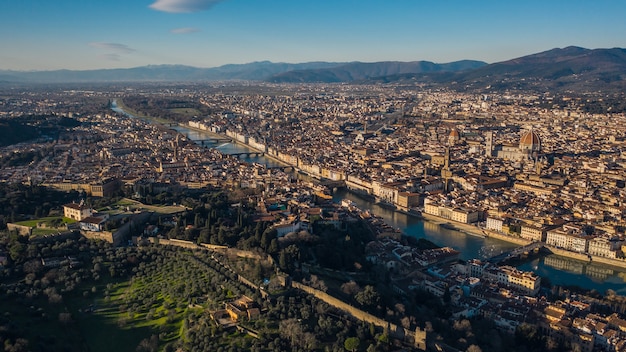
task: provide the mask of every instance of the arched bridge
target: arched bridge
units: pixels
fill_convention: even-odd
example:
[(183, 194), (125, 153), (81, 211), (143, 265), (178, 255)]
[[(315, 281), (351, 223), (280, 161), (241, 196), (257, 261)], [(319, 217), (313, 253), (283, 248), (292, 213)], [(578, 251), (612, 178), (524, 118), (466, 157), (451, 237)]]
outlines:
[(292, 166), (273, 166), (271, 167), (267, 167), (268, 170), (280, 170), (284, 172), (291, 172), (295, 171), (295, 168)]
[(540, 249), (544, 247), (545, 243), (541, 242), (533, 242), (524, 246), (518, 247), (514, 249), (497, 255), (487, 259), (486, 261), (496, 265), (503, 261), (510, 259), (515, 258), (524, 253), (533, 251), (536, 249)]
[(207, 139), (195, 140), (196, 143), (198, 143), (203, 146), (213, 145), (223, 143), (231, 143), (233, 139), (225, 138), (209, 138)]
[(265, 153), (263, 152), (242, 152), (238, 153), (233, 153), (228, 155), (234, 156), (238, 158), (245, 157), (255, 157), (264, 156)]

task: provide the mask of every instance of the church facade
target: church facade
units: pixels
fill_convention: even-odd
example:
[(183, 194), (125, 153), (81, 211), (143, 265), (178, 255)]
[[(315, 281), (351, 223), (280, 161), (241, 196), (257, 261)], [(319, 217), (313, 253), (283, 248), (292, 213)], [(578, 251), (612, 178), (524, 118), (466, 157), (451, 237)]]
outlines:
[(512, 160), (522, 160), (535, 159), (541, 151), (541, 141), (537, 133), (531, 129), (523, 134), (518, 145), (510, 144), (504, 144), (493, 145), (493, 132), (490, 131), (486, 133), (485, 140), (485, 150), (486, 156)]

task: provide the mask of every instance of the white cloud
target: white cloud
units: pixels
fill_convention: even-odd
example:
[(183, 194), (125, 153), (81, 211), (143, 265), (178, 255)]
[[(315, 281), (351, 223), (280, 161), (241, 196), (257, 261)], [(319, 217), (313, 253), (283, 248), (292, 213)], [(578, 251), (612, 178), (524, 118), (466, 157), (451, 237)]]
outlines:
[(115, 52), (115, 53), (119, 53), (126, 54), (134, 52), (135, 50), (131, 48), (126, 45), (117, 43), (116, 43), (94, 42), (92, 42), (88, 45), (97, 48)]
[(183, 34), (199, 32), (200, 30), (200, 29), (192, 27), (186, 27), (182, 28), (176, 28), (171, 30), (170, 32), (176, 34)]
[(157, 0), (153, 3), (149, 7), (155, 10), (166, 12), (175, 13), (184, 13), (197, 12), (209, 9), (209, 8), (224, 0)]

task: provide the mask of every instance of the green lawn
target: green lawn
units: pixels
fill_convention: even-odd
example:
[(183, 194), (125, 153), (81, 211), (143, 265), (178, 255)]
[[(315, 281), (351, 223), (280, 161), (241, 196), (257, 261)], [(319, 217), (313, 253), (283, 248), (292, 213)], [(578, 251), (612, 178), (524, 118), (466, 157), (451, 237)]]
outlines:
[(202, 112), (194, 108), (176, 108), (168, 110), (176, 114), (182, 115), (188, 117), (198, 116), (202, 115)]
[(133, 209), (140, 208), (145, 210), (152, 211), (159, 214), (172, 214), (181, 212), (186, 210), (187, 208), (183, 206), (179, 205), (172, 205), (168, 206), (162, 205), (148, 205), (141, 203), (141, 202), (126, 198), (124, 198), (116, 203), (116, 205), (123, 206), (129, 206)]
[(124, 105), (122, 100), (118, 98), (117, 101), (117, 106), (121, 109), (131, 114), (140, 118), (150, 120), (162, 124), (169, 123), (170, 121), (166, 119), (158, 118), (142, 114)]
[(139, 202), (131, 200), (127, 198), (122, 198), (124, 199), (120, 199), (117, 203), (116, 201), (115, 205), (120, 206), (129, 206), (137, 204)]
[[(182, 287), (188, 283), (189, 277), (186, 273), (192, 269), (187, 265), (176, 265), (169, 263), (163, 266), (152, 264), (145, 268), (145, 273), (126, 281), (110, 282), (111, 286), (107, 290), (107, 284), (103, 283), (97, 286), (96, 294), (90, 299), (77, 300), (73, 308), (76, 313), (92, 304), (96, 305), (94, 311), (89, 313), (78, 314), (79, 325), (82, 333), (91, 351), (134, 351), (141, 341), (153, 335), (159, 336), (161, 347), (165, 344), (185, 337), (183, 321), (191, 310), (187, 305), (186, 301), (177, 296), (180, 292), (168, 290), (167, 287)], [(186, 262), (189, 256), (182, 256), (178, 258), (180, 262)], [(194, 308), (194, 312), (202, 312), (204, 308)], [(151, 310), (154, 314), (149, 320), (147, 316)], [(104, 297), (108, 290), (108, 299)], [(147, 298), (151, 303), (146, 303)]]
[(50, 225), (55, 221), (56, 221), (60, 220), (62, 224), (63, 223), (67, 224), (71, 224), (76, 222), (76, 220), (60, 216), (55, 216), (57, 217), (47, 217), (31, 220), (29, 220), (18, 222), (16, 224), (29, 227), (36, 227), (38, 223), (42, 222), (48, 225)]
[[(72, 301), (72, 309), (76, 314), (76, 318), (81, 334), (89, 347), (90, 351), (96, 352), (117, 351), (135, 351), (141, 340), (163, 333), (161, 343), (175, 340), (179, 338), (183, 319), (185, 315), (185, 310), (178, 310), (171, 322), (167, 321), (167, 317), (159, 300), (151, 306), (156, 310), (155, 319), (146, 320), (146, 312), (135, 312), (132, 316), (127, 312), (120, 311), (119, 306), (124, 303), (127, 295), (131, 295), (135, 285), (128, 281), (114, 283), (109, 295), (109, 301), (105, 300), (104, 293), (106, 289), (106, 284), (101, 284), (93, 298), (85, 298)], [(95, 308), (92, 312), (84, 312), (92, 303)]]
[(55, 234), (59, 233), (59, 230), (58, 229), (40, 228), (35, 228), (34, 230), (33, 228), (32, 235), (35, 236), (41, 236), (51, 234)]
[[(239, 295), (224, 282), (224, 277), (215, 269), (199, 260), (190, 252), (169, 251), (162, 253), (172, 255), (166, 262), (147, 261), (137, 267), (132, 277), (122, 278), (105, 275), (98, 281), (87, 280), (70, 292), (58, 291), (62, 298), (61, 303), (49, 303), (45, 294), (32, 298), (17, 296), (0, 296), (0, 318), (14, 323), (20, 331), (28, 331), (22, 335), (29, 340), (34, 350), (98, 351), (135, 351), (142, 340), (158, 335), (161, 350), (168, 343), (179, 341), (184, 342), (187, 336), (184, 322), (191, 313), (202, 317), (208, 306), (217, 302), (215, 298), (234, 297)], [(200, 297), (207, 298), (205, 305), (192, 308), (187, 305)], [(101, 266), (107, 268), (111, 262), (103, 261)], [(59, 319), (69, 312), (70, 319)]]
[[(54, 217), (48, 217), (18, 222), (16, 224), (33, 228), (32, 235), (39, 236), (51, 234), (55, 234), (59, 232), (64, 230), (63, 228), (59, 229), (55, 227), (64, 224), (71, 224), (76, 222), (75, 220), (59, 216)], [(37, 228), (39, 223), (43, 223), (47, 226), (43, 228)]]

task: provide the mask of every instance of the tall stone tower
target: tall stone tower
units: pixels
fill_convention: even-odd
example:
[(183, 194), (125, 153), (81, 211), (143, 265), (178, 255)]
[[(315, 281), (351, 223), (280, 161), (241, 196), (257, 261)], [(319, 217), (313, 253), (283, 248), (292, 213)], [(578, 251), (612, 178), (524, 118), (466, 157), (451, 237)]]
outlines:
[(487, 131), (485, 135), (485, 144), (486, 142), (485, 149), (485, 156), (489, 157), (493, 156), (493, 132), (491, 131)]
[(442, 168), (441, 172), (441, 176), (444, 180), (444, 191), (449, 193), (450, 189), (450, 181), (453, 175), (453, 173), (451, 169), (450, 168), (450, 153), (449, 148), (446, 148), (444, 159), (444, 165)]

